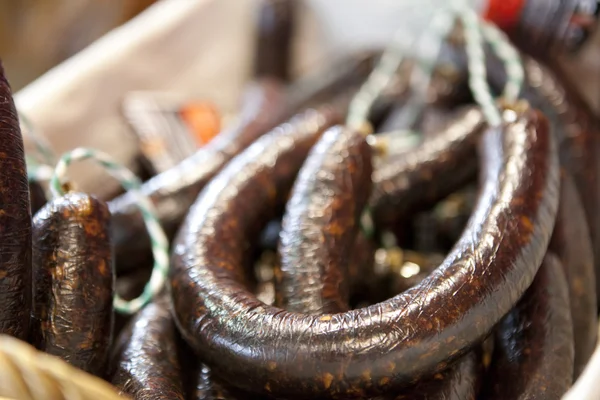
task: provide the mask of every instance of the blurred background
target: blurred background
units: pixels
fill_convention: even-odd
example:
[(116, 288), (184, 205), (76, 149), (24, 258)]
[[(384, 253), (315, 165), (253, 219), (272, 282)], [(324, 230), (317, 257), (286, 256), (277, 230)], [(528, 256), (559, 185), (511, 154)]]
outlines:
[[(106, 33), (129, 20), (159, 0), (128, 0), (122, 1), (98, 0), (0, 0), (0, 54), (15, 92), (22, 88), (48, 70), (81, 50)], [(339, 39), (337, 45), (347, 47), (365, 44), (384, 33), (395, 14), (388, 12), (403, 1), (378, 0), (374, 2), (364, 2), (360, 0), (299, 0), (319, 15), (320, 22), (327, 22), (328, 31)], [(564, 60), (565, 68), (578, 78), (574, 80), (598, 111), (600, 108), (600, 34), (596, 34), (594, 39), (588, 43), (587, 48), (573, 60)], [(375, 17), (380, 22), (375, 26), (365, 23), (358, 23), (365, 15)], [(344, 29), (353, 21), (353, 30)], [(170, 0), (175, 2), (189, 0)]]
[(106, 0), (0, 0), (0, 54), (11, 81), (11, 85), (15, 92), (54, 66), (76, 53), (107, 32), (130, 19), (155, 2), (157, 0), (126, 0), (122, 1)]
[[(236, 115), (240, 94), (250, 75), (256, 12), (260, 5), (258, 0), (0, 0), (0, 54), (20, 112), (48, 139), (58, 154), (78, 146), (92, 147), (109, 153), (120, 162), (135, 170), (139, 151), (138, 144), (123, 114), (123, 99), (130, 93), (141, 90), (210, 102), (216, 105), (224, 121)], [(367, 48), (379, 48), (388, 44), (398, 28), (408, 30), (415, 22), (413, 10), (423, 10), (428, 4), (447, 0), (289, 0), (298, 2), (298, 24), (293, 46), (293, 75), (299, 76), (339, 56)], [(596, 111), (600, 114), (600, 31), (575, 55), (563, 57), (562, 67)], [(117, 184), (97, 167), (85, 165), (72, 171), (73, 178), (87, 189), (113, 191)]]

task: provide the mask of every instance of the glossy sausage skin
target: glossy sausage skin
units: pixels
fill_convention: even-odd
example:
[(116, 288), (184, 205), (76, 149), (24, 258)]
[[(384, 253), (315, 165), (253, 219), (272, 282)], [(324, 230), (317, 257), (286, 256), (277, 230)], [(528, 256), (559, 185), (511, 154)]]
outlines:
[[(396, 391), (381, 397), (380, 400), (426, 400), (430, 399), (451, 400), (476, 400), (482, 383), (483, 373), (482, 352), (476, 349), (468, 353), (445, 370), (436, 373), (431, 377), (421, 379), (415, 384), (407, 388)], [(433, 262), (440, 259), (440, 255), (413, 255), (405, 254), (402, 258), (418, 263), (421, 269), (420, 273), (410, 277), (401, 276), (401, 271), (393, 270), (385, 276), (380, 277), (383, 282), (379, 286), (380, 295), (388, 298), (411, 288), (419, 283), (434, 271)], [(439, 260), (434, 264), (439, 266)]]
[(517, 305), (503, 320), (496, 330), (493, 360), (489, 372), (489, 379), (486, 383), (487, 394), (482, 398), (490, 400), (521, 399), (559, 400), (571, 385), (573, 370), (573, 332), (566, 281), (558, 258), (549, 253), (546, 257), (532, 285)]
[[(387, 157), (373, 174), (373, 193), (370, 202), (376, 224), (382, 226), (396, 220), (400, 217), (433, 204), (464, 185), (475, 177), (477, 169), (476, 147), (485, 124), (482, 112), (477, 108), (471, 108), (443, 131), (426, 140), (410, 153)], [(435, 178), (436, 184), (431, 183)]]
[[(243, 100), (239, 121), (234, 125), (226, 129), (204, 147), (175, 167), (156, 176), (143, 184), (142, 192), (150, 198), (157, 210), (159, 221), (169, 237), (173, 237), (196, 197), (204, 187), (225, 164), (263, 134), (291, 117), (297, 112), (316, 105), (320, 106), (343, 94), (342, 99), (336, 102), (336, 106), (343, 110), (347, 105), (352, 88), (364, 80), (370, 71), (374, 58), (372, 54), (347, 59), (324, 72), (300, 80), (285, 93), (285, 89), (277, 80), (261, 79), (248, 87)], [(151, 263), (150, 241), (144, 226), (142, 217), (136, 206), (136, 197), (129, 193), (125, 193), (109, 202), (110, 209), (113, 216), (113, 239), (115, 243), (115, 253), (118, 273), (134, 269), (142, 263)]]
[[(200, 362), (197, 362), (193, 367), (193, 385), (188, 393), (189, 400), (244, 400), (248, 399), (257, 400), (264, 398), (255, 394), (245, 393), (229, 385), (226, 385), (216, 379), (208, 366)], [(257, 297), (264, 297), (265, 293), (261, 293), (261, 289), (257, 289)], [(183, 346), (187, 348), (186, 351), (191, 351), (188, 346)], [(264, 283), (273, 284), (272, 280)]]
[[(282, 85), (272, 80), (262, 80), (249, 86), (244, 97), (239, 121), (225, 130), (189, 158), (183, 161), (174, 168), (166, 171), (145, 182), (142, 186), (142, 193), (149, 197), (157, 211), (157, 216), (168, 236), (172, 237), (175, 233), (185, 215), (199, 193), (209, 180), (232, 158), (256, 139), (280, 123), (284, 94)], [(136, 206), (138, 200), (130, 193), (126, 193), (109, 202), (112, 215), (112, 232), (114, 243), (118, 272), (134, 269), (142, 263), (151, 263), (150, 241), (145, 228), (141, 214)]]
[(177, 349), (176, 327), (169, 309), (169, 302), (163, 296), (142, 309), (129, 323), (117, 339), (112, 361), (112, 383), (124, 394), (131, 396), (137, 400), (170, 400), (175, 399), (184, 400), (181, 367)]
[(558, 142), (561, 165), (570, 173), (578, 190), (588, 223), (592, 244), (596, 276), (596, 287), (600, 287), (600, 214), (597, 210), (600, 203), (600, 121), (573, 89), (561, 84), (548, 70), (528, 59), (526, 67), (531, 84), (552, 107), (560, 122), (560, 129), (558, 129)]
[(261, 303), (237, 280), (244, 261), (244, 244), (248, 237), (254, 237), (268, 220), (271, 209), (283, 200), (301, 160), (283, 156), (294, 147), (291, 138), (284, 147), (272, 135), (259, 140), (225, 169), (201, 195), (188, 216), (175, 245), (170, 276), (175, 315), (184, 338), (205, 357), (207, 364), (226, 381), (252, 391), (270, 393), (275, 396), (302, 397), (348, 397), (386, 391), (403, 385), (425, 374), (441, 370), (484, 338), (498, 321), (510, 310), (530, 284), (542, 260), (550, 238), (558, 205), (558, 163), (553, 142), (544, 115), (530, 109), (519, 113), (507, 113), (508, 117), (516, 116), (518, 120), (485, 132), (482, 144), (485, 186), (468, 226), (453, 250), (438, 269), (417, 286), (385, 302), (339, 314), (307, 315), (288, 312)]
[(104, 376), (112, 340), (114, 283), (114, 270), (109, 232), (110, 216), (107, 204), (89, 195), (80, 193), (69, 193), (50, 202), (37, 213), (33, 221), (33, 306), (31, 335), (33, 344), (39, 349), (62, 358), (71, 364), (83, 370), (99, 376)]
[(258, 31), (254, 64), (255, 71), (254, 72), (255, 77), (271, 77), (276, 78), (282, 81), (288, 81), (291, 74), (290, 68), (292, 52), (292, 40), (294, 32), (295, 12), (296, 2), (288, 0), (262, 0), (260, 5), (257, 26)]
[(9, 334), (21, 339), (27, 339), (31, 306), (31, 218), (30, 203), (23, 143), (16, 111), (12, 98), (11, 90), (5, 77), (3, 68), (0, 64), (0, 311), (0, 333)]
[(592, 354), (596, 346), (598, 328), (594, 260), (590, 238), (584, 211), (577, 191), (571, 178), (567, 172), (562, 170), (561, 177), (560, 202), (555, 226), (549, 249), (560, 259), (567, 281), (569, 292), (571, 315), (573, 326), (575, 349), (575, 364), (574, 377), (579, 376)]
[[(600, 121), (578, 95), (576, 91), (559, 81), (551, 71), (530, 58), (525, 58), (524, 63), (527, 79), (527, 84), (523, 89), (522, 97), (526, 99), (534, 106), (542, 110), (550, 120), (559, 150), (560, 164), (572, 177), (579, 194), (585, 213), (591, 238), (594, 257), (596, 288), (600, 287), (600, 213), (596, 212), (597, 206), (600, 202)], [(496, 87), (503, 87), (506, 80), (504, 69), (496, 58), (491, 54), (486, 59), (488, 63), (488, 70), (492, 84)], [(600, 294), (597, 290), (598, 303), (600, 305)]]
[(377, 398), (379, 400), (476, 400), (482, 383), (482, 365), (480, 351), (472, 351), (463, 357), (454, 365), (443, 371), (437, 373), (432, 377), (420, 381), (414, 385), (406, 389), (398, 391), (398, 394)]
[(283, 227), (280, 237), (280, 271), (278, 275), (278, 291), (283, 301), (279, 306), (287, 310), (311, 314), (331, 313), (348, 310), (349, 282), (347, 278), (349, 258), (360, 223), (360, 218), (370, 192), (372, 167), (371, 162), (371, 149), (362, 133), (339, 126), (327, 131), (310, 152), (296, 180), (283, 220)]

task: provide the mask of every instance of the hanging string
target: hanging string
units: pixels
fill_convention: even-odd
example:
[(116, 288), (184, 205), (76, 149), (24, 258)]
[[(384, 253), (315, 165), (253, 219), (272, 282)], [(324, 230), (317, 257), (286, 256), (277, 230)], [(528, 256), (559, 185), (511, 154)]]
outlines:
[(491, 92), (487, 79), (485, 63), (485, 57), (483, 49), (483, 37), (480, 30), (479, 17), (473, 9), (464, 1), (454, 1), (456, 15), (462, 20), (464, 28), (466, 43), (466, 51), (468, 59), (469, 79), (469, 85), (476, 101), (480, 106), (488, 122), (492, 126), (499, 126), (502, 120), (501, 116)]
[(483, 36), (490, 45), (492, 50), (504, 64), (507, 75), (507, 81), (502, 96), (507, 101), (513, 103), (517, 101), (522, 88), (525, 77), (524, 67), (518, 52), (503, 32), (498, 29), (495, 25), (486, 21), (480, 19), (480, 25)]
[(39, 156), (41, 164), (50, 165), (56, 165), (56, 155), (48, 141), (36, 130), (33, 124), (28, 117), (27, 118), (23, 112), (19, 112), (19, 117), (22, 134), (32, 139), (36, 152)]
[(448, 10), (442, 9), (434, 14), (429, 27), (420, 36), (414, 45), (420, 53), (415, 55), (413, 50), (410, 55), (416, 59), (417, 63), (411, 75), (410, 82), (412, 94), (407, 103), (403, 108), (400, 115), (399, 120), (403, 122), (403, 126), (408, 127), (413, 126), (426, 104), (428, 91), (442, 46), (443, 39), (448, 35), (454, 24), (454, 15)]
[(124, 188), (137, 198), (137, 205), (142, 215), (151, 240), (154, 264), (151, 276), (142, 293), (139, 297), (130, 301), (123, 300), (117, 293), (114, 300), (114, 306), (116, 311), (126, 314), (133, 314), (149, 303), (152, 299), (163, 287), (167, 277), (169, 261), (169, 245), (165, 234), (156, 217), (156, 211), (153, 205), (147, 197), (140, 192), (141, 182), (131, 171), (115, 162), (111, 157), (104, 153), (92, 149), (78, 148), (64, 154), (57, 164), (50, 182), (50, 188), (54, 197), (64, 196), (63, 182), (68, 166), (74, 161), (92, 159), (102, 166), (114, 177), (119, 181)]
[(29, 138), (33, 144), (34, 148), (33, 154), (26, 154), (27, 173), (29, 182), (42, 182), (50, 180), (54, 171), (53, 167), (56, 163), (56, 155), (48, 141), (38, 132), (28, 117), (23, 113), (19, 111), (19, 120), (22, 133), (24, 137)]
[(54, 168), (48, 165), (38, 163), (35, 159), (31, 157), (26, 155), (27, 174), (29, 182), (45, 182), (50, 180), (54, 172)]
[[(405, 55), (413, 45), (416, 36), (410, 32), (406, 26), (399, 29), (394, 36), (392, 43), (384, 52), (378, 63), (358, 92), (352, 100), (349, 109), (348, 117), (346, 123), (348, 126), (356, 129), (361, 129), (367, 121), (368, 115), (372, 105), (390, 83), (403, 60)], [(420, 15), (415, 13), (413, 22), (420, 21), (419, 18), (423, 18), (425, 22), (420, 26), (427, 26), (432, 17), (432, 7), (423, 7), (424, 15)]]

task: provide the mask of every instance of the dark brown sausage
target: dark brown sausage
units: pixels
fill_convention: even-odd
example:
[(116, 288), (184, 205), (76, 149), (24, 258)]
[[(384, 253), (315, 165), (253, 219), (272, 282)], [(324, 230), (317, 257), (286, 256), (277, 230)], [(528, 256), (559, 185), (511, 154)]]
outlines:
[(21, 339), (27, 339), (31, 306), (31, 212), (23, 143), (16, 111), (12, 98), (11, 90), (5, 77), (3, 68), (0, 64), (0, 229), (0, 333), (9, 334)]
[[(332, 146), (324, 149), (336, 156), (336, 165), (327, 164), (318, 144), (308, 158), (298, 177), (292, 197), (288, 205), (288, 213), (286, 217), (286, 226), (289, 230), (284, 230), (282, 238), (286, 236), (288, 246), (281, 246), (285, 251), (300, 245), (308, 254), (299, 251), (294, 262), (289, 262), (288, 271), (283, 271), (284, 279), (288, 281), (283, 285), (284, 299), (288, 301), (295, 300), (291, 307), (283, 301), (287, 310), (307, 313), (336, 312), (344, 311), (347, 307), (340, 293), (340, 279), (344, 274), (339, 269), (340, 260), (332, 259), (328, 251), (323, 249), (321, 237), (325, 237), (325, 247), (328, 243), (327, 238), (339, 238), (339, 232), (352, 232), (352, 227), (334, 230), (334, 234), (327, 235), (332, 224), (339, 225), (339, 217), (335, 212), (344, 202), (344, 196), (339, 193), (347, 193), (346, 203), (366, 201), (367, 192), (364, 188), (364, 182), (356, 181), (360, 176), (351, 177), (353, 172), (361, 172), (359, 168), (349, 168), (345, 162), (338, 161), (341, 155), (347, 163), (352, 152), (345, 148), (339, 149)], [(474, 399), (478, 390), (481, 373), (480, 362), (475, 353), (470, 353), (455, 367), (437, 374), (434, 378), (420, 383), (395, 398), (430, 398), (434, 395), (438, 398)], [(290, 224), (291, 215), (304, 213), (309, 215), (304, 218), (296, 217)], [(355, 204), (345, 204), (348, 215), (355, 208)], [(337, 130), (337, 137), (346, 141), (343, 130)], [(343, 240), (331, 244), (338, 246), (336, 250), (343, 248)], [(326, 134), (320, 142), (331, 142), (335, 137), (328, 139)], [(319, 180), (325, 182), (321, 188), (313, 183)], [(365, 143), (356, 135), (355, 144)], [(359, 165), (369, 163), (362, 156)], [(318, 226), (311, 236), (309, 227)], [(286, 253), (282, 251), (282, 262), (286, 259)], [(331, 206), (332, 202), (337, 203), (339, 207)], [(359, 215), (354, 215), (354, 225)], [(330, 281), (332, 277), (336, 283), (332, 285)], [(314, 264), (322, 268), (311, 268)], [(344, 189), (339, 188), (344, 185), (349, 186)], [(313, 238), (317, 239), (314, 243), (310, 243)]]
[[(289, 156), (288, 161), (293, 167), (286, 166), (285, 171), (289, 174), (288, 190), (284, 193), (271, 193), (271, 195), (285, 196), (291, 188), (296, 173), (309, 150), (324, 130), (341, 120), (341, 116), (331, 108), (323, 108), (319, 111), (310, 110), (294, 118), (288, 123), (282, 125), (260, 140), (244, 152), (255, 154), (263, 148), (262, 142), (268, 139), (275, 141), (280, 147), (275, 151), (281, 151)], [(199, 376), (196, 393), (196, 399), (209, 399), (219, 396), (226, 399), (237, 398), (244, 398), (236, 391), (235, 395), (220, 383), (216, 382), (210, 369), (207, 365), (200, 364)], [(256, 394), (251, 398), (258, 398)], [(293, 165), (299, 165), (295, 169)]]
[[(388, 157), (373, 173), (373, 193), (370, 202), (376, 224), (382, 226), (410, 213), (431, 205), (459, 188), (475, 177), (477, 169), (476, 147), (485, 124), (483, 113), (477, 108), (471, 108), (446, 129), (425, 141), (414, 150), (407, 154)], [(435, 178), (436, 184), (431, 183)]]
[(112, 382), (122, 393), (127, 394), (138, 400), (184, 400), (180, 361), (178, 356), (177, 345), (176, 328), (169, 309), (169, 303), (166, 297), (161, 297), (142, 309), (129, 323), (117, 339), (112, 361)]
[(31, 335), (33, 344), (39, 349), (62, 358), (71, 364), (83, 370), (99, 376), (104, 376), (112, 338), (113, 320), (114, 270), (109, 232), (110, 215), (106, 204), (90, 195), (79, 193), (69, 193), (50, 202), (37, 213), (33, 221), (33, 306)]
[[(549, 118), (559, 148), (560, 165), (571, 175), (576, 186), (584, 209), (592, 242), (592, 247), (594, 258), (596, 288), (600, 287), (600, 213), (596, 212), (597, 205), (600, 201), (600, 121), (593, 113), (573, 88), (559, 81), (551, 71), (530, 58), (525, 58), (525, 66), (527, 81), (523, 89), (522, 97), (526, 98), (533, 106), (542, 110)], [(488, 70), (492, 84), (497, 87), (503, 87), (506, 77), (498, 60), (491, 54), (486, 59), (488, 63)], [(598, 301), (600, 305), (600, 292), (596, 291)]]
[(174, 311), (184, 338), (201, 353), (210, 367), (226, 381), (251, 391), (271, 393), (275, 396), (304, 397), (344, 397), (388, 390), (445, 367), (485, 337), (496, 323), (511, 309), (532, 281), (548, 245), (558, 205), (558, 161), (546, 119), (538, 112), (528, 109), (520, 112), (506, 111), (505, 116), (516, 120), (499, 128), (489, 129), (483, 137), (483, 172), (486, 179), (481, 196), (467, 228), (451, 253), (437, 270), (417, 286), (385, 302), (340, 314), (310, 315), (292, 313), (260, 303), (238, 280), (244, 260), (244, 242), (256, 235), (268, 220), (274, 206), (282, 202), (302, 159), (293, 138), (272, 134), (261, 139), (234, 160), (201, 195), (192, 209), (176, 241), (170, 274)]
[[(149, 197), (158, 211), (158, 217), (169, 238), (174, 235), (194, 200), (210, 179), (234, 156), (267, 131), (285, 121), (295, 113), (308, 107), (329, 102), (341, 94), (345, 94), (337, 106), (343, 111), (347, 106), (349, 99), (348, 93), (367, 76), (374, 57), (370, 54), (363, 57), (354, 57), (349, 60), (345, 59), (336, 67), (299, 81), (285, 93), (283, 87), (277, 81), (264, 79), (250, 85), (244, 98), (239, 121), (233, 126), (221, 132), (218, 136), (192, 156), (171, 169), (158, 175), (143, 184), (142, 193)], [(109, 204), (113, 217), (113, 236), (118, 273), (123, 272), (151, 262), (150, 242), (141, 216), (136, 206), (137, 198), (128, 192), (112, 200)]]
[(600, 287), (600, 213), (596, 211), (600, 200), (600, 121), (573, 89), (564, 86), (546, 69), (528, 59), (526, 65), (531, 84), (551, 105), (559, 119), (560, 126), (557, 126), (557, 133), (561, 164), (571, 175), (578, 190), (588, 223), (594, 258), (596, 278), (596, 287)]
[[(445, 370), (437, 373), (432, 377), (421, 379), (415, 384), (392, 395), (383, 396), (382, 399), (389, 400), (417, 400), (421, 399), (462, 400), (475, 400), (479, 392), (483, 376), (483, 367), (481, 351), (474, 350), (463, 357)], [(397, 259), (393, 266), (387, 266), (389, 273), (379, 277), (386, 282), (379, 285), (380, 296), (390, 297), (409, 289), (418, 284), (430, 274), (440, 263), (444, 258), (440, 255), (434, 254), (428, 255), (418, 254), (398, 249), (388, 249), (390, 259)], [(410, 262), (413, 268), (418, 265), (420, 271), (410, 270), (414, 275), (407, 274), (403, 269), (407, 267), (403, 262)], [(378, 253), (384, 250), (379, 248)]]
[[(259, 400), (263, 397), (254, 394), (248, 394), (224, 384), (218, 380), (206, 365), (197, 360), (193, 367), (192, 386), (188, 391), (188, 398), (191, 400), (244, 400), (246, 399)], [(269, 298), (274, 298), (273, 280), (272, 277), (259, 284), (256, 293), (257, 297), (262, 299)], [(184, 345), (186, 353), (191, 351), (188, 346)]]
[(347, 278), (349, 255), (354, 244), (363, 209), (370, 193), (372, 167), (371, 162), (371, 149), (362, 133), (339, 126), (327, 131), (311, 151), (296, 180), (283, 220), (283, 227), (280, 237), (280, 269), (277, 290), (282, 300), (281, 307), (289, 311), (316, 314), (340, 312), (348, 309), (349, 282)]
[(376, 399), (380, 400), (476, 400), (482, 383), (482, 378), (483, 372), (480, 351), (473, 351), (462, 357), (458, 362), (444, 371), (436, 373), (433, 377), (426, 379), (420, 381), (414, 385), (394, 395), (388, 395)]
[[(198, 395), (196, 400), (257, 400), (266, 399), (266, 397), (251, 393), (244, 392), (236, 388), (221, 381), (211, 373), (210, 369), (206, 365), (202, 365), (199, 382), (197, 386), (197, 391)], [(274, 283), (272, 279), (262, 284), (259, 284), (255, 292), (258, 298), (270, 298), (274, 293)]]
[(568, 389), (572, 383), (574, 353), (572, 323), (570, 316), (568, 292), (565, 278), (559, 259), (549, 253), (546, 257), (532, 285), (517, 305), (503, 320), (497, 328), (492, 364), (489, 371), (489, 380), (486, 384), (486, 394), (483, 398), (490, 400), (523, 399), (558, 400)]
[(260, 5), (257, 26), (258, 31), (254, 64), (255, 69), (254, 74), (255, 77), (271, 77), (276, 78), (282, 81), (288, 81), (291, 75), (291, 70), (292, 42), (294, 31), (296, 2), (292, 0), (262, 0)]
[[(168, 236), (172, 237), (195, 198), (208, 181), (234, 156), (263, 134), (277, 125), (280, 121), (281, 107), (284, 100), (283, 87), (275, 81), (263, 80), (249, 86), (244, 98), (239, 121), (222, 132), (209, 143), (174, 168), (160, 174), (142, 184), (142, 193), (150, 198), (157, 211), (157, 216)], [(133, 269), (144, 263), (151, 264), (150, 243), (141, 214), (136, 207), (137, 199), (130, 193), (125, 193), (109, 203), (112, 214), (113, 228), (112, 232), (115, 245), (115, 255), (119, 272)]]
[(594, 260), (586, 218), (578, 193), (570, 176), (563, 170), (561, 174), (561, 185), (559, 206), (556, 223), (550, 245), (551, 251), (558, 256), (564, 269), (568, 285), (575, 346), (575, 364), (574, 377), (577, 378), (587, 363), (596, 346), (598, 325), (597, 314), (596, 291), (594, 271)]

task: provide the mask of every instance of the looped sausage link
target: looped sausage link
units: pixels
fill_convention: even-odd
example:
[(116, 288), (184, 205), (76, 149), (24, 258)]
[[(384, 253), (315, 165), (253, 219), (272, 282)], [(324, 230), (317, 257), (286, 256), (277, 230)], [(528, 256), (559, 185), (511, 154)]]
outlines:
[[(485, 123), (482, 112), (474, 107), (468, 109), (444, 130), (432, 137), (425, 140), (419, 147), (407, 154), (389, 155), (375, 171), (373, 176), (374, 188), (370, 203), (377, 225), (384, 225), (410, 213), (434, 204), (467, 183), (475, 177), (477, 169), (476, 148)], [(435, 179), (436, 185), (430, 183)]]
[(560, 259), (567, 281), (569, 292), (569, 300), (573, 325), (575, 352), (575, 366), (574, 377), (579, 376), (592, 354), (596, 346), (598, 328), (596, 294), (596, 287), (593, 252), (587, 222), (580, 198), (571, 176), (562, 169), (561, 174), (560, 201), (556, 222), (549, 248)]
[(120, 390), (120, 394), (132, 395), (136, 400), (152, 400), (163, 399), (184, 400), (183, 385), (181, 375), (181, 364), (177, 351), (176, 328), (169, 309), (169, 304), (163, 296), (144, 308), (132, 318), (117, 340), (112, 361), (111, 381)]
[(31, 328), (31, 341), (38, 349), (62, 358), (74, 366), (100, 377), (104, 376), (109, 354), (109, 349), (112, 343), (114, 282), (114, 269), (110, 236), (110, 214), (105, 203), (89, 195), (81, 193), (68, 193), (62, 197), (52, 200), (37, 213), (33, 221), (33, 306)]
[(281, 266), (278, 275), (278, 294), (282, 299), (280, 306), (289, 311), (313, 314), (340, 312), (348, 309), (349, 284), (348, 271), (349, 255), (354, 245), (361, 215), (370, 193), (372, 165), (370, 147), (361, 133), (342, 127), (329, 129), (311, 151), (298, 176), (283, 220), (283, 229), (280, 235), (280, 246)]
[(0, 316), (0, 333), (6, 333), (21, 339), (26, 339), (28, 334), (31, 304), (31, 213), (23, 141), (19, 126), (19, 122), (13, 100), (10, 87), (5, 77), (3, 68), (0, 63), (0, 235), (0, 308), (2, 312)]
[(217, 374), (231, 383), (252, 391), (292, 397), (340, 397), (388, 391), (427, 373), (441, 370), (484, 338), (517, 301), (532, 281), (546, 251), (557, 210), (558, 172), (557, 158), (546, 120), (538, 111), (528, 110), (505, 112), (507, 121), (502, 128), (488, 129), (482, 143), (484, 184), (481, 196), (467, 228), (451, 253), (437, 270), (417, 286), (385, 302), (339, 314), (306, 315), (287, 312), (260, 302), (238, 280), (244, 261), (244, 244), (268, 221), (273, 209), (284, 201), (289, 185), (308, 150), (298, 151), (301, 139), (274, 133), (260, 139), (228, 165), (201, 195), (192, 209), (176, 241), (170, 278), (175, 315), (185, 339), (199, 351)]
[(495, 400), (518, 399), (559, 399), (570, 387), (572, 380), (574, 354), (573, 349), (573, 330), (570, 315), (568, 293), (565, 277), (558, 258), (550, 253), (546, 257), (533, 283), (516, 306), (500, 323), (496, 332), (493, 359), (485, 389), (484, 399)]

